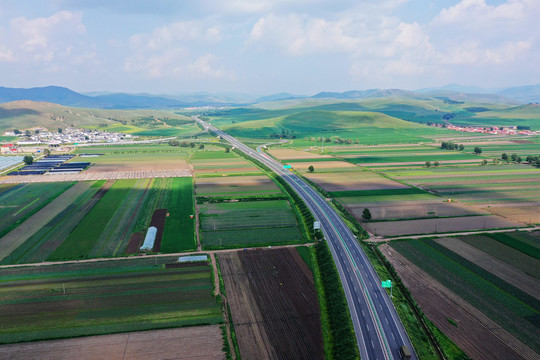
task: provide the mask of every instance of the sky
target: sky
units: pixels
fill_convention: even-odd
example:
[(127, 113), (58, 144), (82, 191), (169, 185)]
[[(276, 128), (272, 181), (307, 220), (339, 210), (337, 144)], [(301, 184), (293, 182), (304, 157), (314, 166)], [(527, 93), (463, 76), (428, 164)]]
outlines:
[(203, 92), (228, 92), (265, 95), (280, 92), (309, 95), (322, 91), (341, 91), (380, 88), (416, 89), (453, 83), (491, 88), (500, 88), (540, 83), (540, 25), (540, 0), (277, 0), (0, 0), (0, 86), (25, 88), (51, 85), (64, 86), (80, 92), (114, 92), (168, 94)]

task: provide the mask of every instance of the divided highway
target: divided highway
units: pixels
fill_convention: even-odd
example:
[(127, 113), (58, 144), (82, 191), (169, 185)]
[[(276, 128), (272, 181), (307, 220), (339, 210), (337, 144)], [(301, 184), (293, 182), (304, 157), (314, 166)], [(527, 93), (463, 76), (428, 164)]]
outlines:
[[(412, 345), (389, 297), (385, 290), (381, 286), (381, 282), (368, 259), (350, 230), (333, 208), (312, 188), (303, 180), (289, 171), (282, 168), (282, 165), (264, 153), (259, 152), (250, 148), (224, 132), (201, 120), (197, 117), (192, 117), (206, 129), (212, 131), (241, 151), (264, 164), (281, 176), (300, 196), (305, 202), (321, 225), (321, 229), (328, 243), (338, 270), (347, 300), (355, 331), (360, 354), (362, 359), (379, 359), (383, 360), (400, 359), (399, 348), (405, 344), (409, 349), (413, 349)], [(417, 359), (413, 352), (412, 359)]]

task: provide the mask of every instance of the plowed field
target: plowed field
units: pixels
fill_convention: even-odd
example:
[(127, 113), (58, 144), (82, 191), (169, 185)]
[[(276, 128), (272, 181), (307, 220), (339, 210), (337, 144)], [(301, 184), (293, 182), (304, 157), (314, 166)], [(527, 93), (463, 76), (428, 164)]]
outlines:
[(317, 298), (310, 270), (294, 249), (280, 249), (278, 250), (254, 250), (230, 253), (220, 253), (219, 258), (235, 329), (242, 358), (247, 359), (320, 359), (324, 358), (320, 320), (320, 315)]

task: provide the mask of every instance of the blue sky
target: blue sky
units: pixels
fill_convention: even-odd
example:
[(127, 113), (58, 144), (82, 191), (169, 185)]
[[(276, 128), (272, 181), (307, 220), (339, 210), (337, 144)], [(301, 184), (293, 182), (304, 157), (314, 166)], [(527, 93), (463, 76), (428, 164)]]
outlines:
[(65, 86), (81, 92), (96, 91), (165, 94), (177, 94), (203, 91), (266, 94), (284, 91), (299, 94), (373, 88), (395, 88), (414, 89), (454, 83), (492, 88), (540, 83), (540, 31), (537, 23), (540, 18), (540, 0), (436, 0), (295, 0), (207, 0), (189, 1), (167, 0), (146, 1), (136, 0), (0, 0), (0, 86), (29, 87), (51, 85)]

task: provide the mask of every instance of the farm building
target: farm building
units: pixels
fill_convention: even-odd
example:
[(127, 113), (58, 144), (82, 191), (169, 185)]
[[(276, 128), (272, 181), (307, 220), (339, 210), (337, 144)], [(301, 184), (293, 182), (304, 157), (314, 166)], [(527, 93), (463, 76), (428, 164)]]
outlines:
[(152, 226), (150, 227), (149, 227), (142, 246), (141, 245), (140, 251), (151, 251), (153, 248), (157, 233), (157, 228)]
[(19, 151), (19, 150), (15, 145), (11, 144), (4, 144), (6, 145), (2, 145), (0, 149), (2, 154), (6, 154), (15, 153)]

